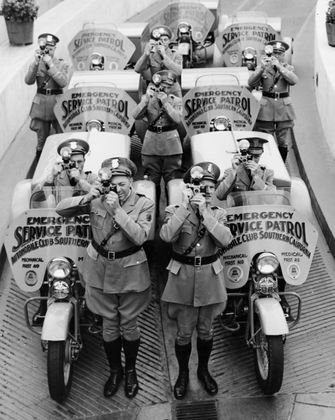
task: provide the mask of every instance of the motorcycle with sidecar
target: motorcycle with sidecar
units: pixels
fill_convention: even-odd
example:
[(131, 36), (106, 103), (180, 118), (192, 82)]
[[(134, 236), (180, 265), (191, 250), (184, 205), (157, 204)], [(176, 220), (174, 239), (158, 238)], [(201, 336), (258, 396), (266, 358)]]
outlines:
[[(87, 331), (91, 333), (99, 333), (101, 328), (95, 316), (87, 310), (84, 297), (84, 288), (81, 282), (82, 264), (91, 236), (89, 215), (70, 218), (60, 217), (55, 211), (56, 204), (63, 198), (83, 193), (72, 187), (47, 186), (44, 181), (58, 162), (65, 168), (65, 153), (62, 157), (58, 154), (59, 146), (66, 140), (76, 142), (81, 139), (87, 142), (89, 150), (85, 157), (84, 171), (98, 174), (102, 185), (106, 187), (107, 180), (99, 172), (102, 161), (112, 157), (130, 157), (130, 148), (129, 127), (133, 124), (132, 111), (136, 104), (130, 96), (123, 89), (94, 86), (71, 88), (56, 99), (55, 114), (64, 132), (60, 134), (55, 134), (48, 137), (32, 179), (23, 180), (16, 185), (12, 196), (11, 221), (5, 239), (5, 245), (9, 263), (19, 289), (33, 295), (24, 302), (24, 311), (27, 325), (29, 329), (40, 336), (43, 351), (47, 351), (47, 372), (50, 397), (59, 402), (64, 401), (70, 390), (74, 363), (80, 355), (83, 345), (83, 334)], [(134, 189), (155, 201), (155, 188), (153, 182), (139, 178), (134, 180)], [(34, 324), (33, 317), (36, 304), (45, 301), (45, 312), (41, 326)], [(149, 239), (154, 239), (155, 223), (154, 217)]]
[[(221, 183), (226, 169), (230, 168), (232, 159), (238, 157), (242, 164), (248, 157), (248, 139), (256, 137), (266, 140), (259, 164), (273, 169), (275, 190), (247, 191), (230, 192), (224, 201), (214, 197), (212, 203), (226, 209), (227, 221), (233, 236), (231, 243), (220, 251), (228, 295), (227, 309), (218, 318), (220, 327), (233, 333), (240, 332), (244, 326), (245, 343), (254, 351), (256, 376), (259, 384), (264, 394), (271, 395), (279, 391), (282, 384), (284, 365), (284, 344), (290, 331), (300, 321), (302, 301), (298, 293), (290, 290), (306, 281), (312, 261), (318, 237), (317, 231), (310, 222), (312, 213), (310, 198), (305, 183), (299, 178), (290, 176), (281, 158), (274, 138), (269, 134), (251, 131), (259, 105), (253, 94), (239, 86), (211, 84), (200, 78), (184, 97), (183, 105), (185, 129), (190, 137), (192, 164), (207, 161), (213, 162), (219, 166), (221, 173), (219, 180)], [(182, 180), (171, 180), (168, 186), (169, 204), (179, 204), (182, 200), (182, 190), (186, 187)]]

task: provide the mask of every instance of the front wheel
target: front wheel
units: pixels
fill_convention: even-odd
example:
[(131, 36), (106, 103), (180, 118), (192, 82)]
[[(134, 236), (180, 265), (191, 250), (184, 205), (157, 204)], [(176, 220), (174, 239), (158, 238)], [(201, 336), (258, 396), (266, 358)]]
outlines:
[(71, 357), (71, 345), (70, 338), (64, 341), (49, 341), (48, 344), (47, 370), (48, 374), (48, 381), (49, 391), (51, 398), (60, 403), (64, 401), (70, 390), (72, 380), (73, 368), (73, 361)]
[(256, 337), (255, 335), (256, 347), (254, 351), (255, 367), (257, 379), (260, 386), (265, 395), (271, 395), (279, 391), (282, 384), (284, 365), (284, 353), (282, 336), (269, 336), (264, 334), (258, 322)]

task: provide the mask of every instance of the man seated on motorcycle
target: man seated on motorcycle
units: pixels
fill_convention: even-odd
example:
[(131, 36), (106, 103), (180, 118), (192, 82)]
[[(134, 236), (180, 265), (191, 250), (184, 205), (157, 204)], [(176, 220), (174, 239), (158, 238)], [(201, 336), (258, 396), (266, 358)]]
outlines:
[[(151, 38), (144, 48), (144, 52), (135, 65), (134, 70), (142, 75), (142, 76), (146, 81), (150, 81), (155, 73), (162, 70), (171, 70), (180, 80), (182, 69), (182, 56), (178, 53), (170, 48), (170, 44), (172, 37), (172, 33), (169, 27), (162, 25), (157, 25), (151, 29)], [(175, 84), (173, 93), (178, 96), (181, 96), (181, 90), (179, 85)]]
[[(277, 189), (273, 183), (274, 173), (273, 169), (267, 169), (264, 165), (260, 165), (259, 162), (260, 158), (264, 151), (263, 144), (268, 142), (267, 140), (255, 137), (253, 138), (248, 138), (247, 143), (248, 141), (250, 145), (247, 151), (247, 155), (235, 155), (232, 161), (232, 168), (227, 169), (224, 173), (223, 179), (216, 189), (216, 195), (219, 200), (225, 200), (229, 192), (257, 190), (272, 190)], [(245, 139), (239, 139), (240, 145)]]
[(210, 204), (215, 191), (215, 185), (221, 171), (213, 162), (202, 162), (191, 167), (184, 176), (186, 187), (183, 193), (183, 200), (181, 205), (171, 205), (166, 208), (164, 222), (160, 231), (160, 236), (163, 241), (173, 244), (172, 258), (167, 268), (169, 272), (167, 283), (161, 299), (168, 302), (168, 312), (170, 317), (176, 320), (177, 326), (177, 331), (175, 343), (175, 352), (179, 367), (178, 378), (174, 386), (174, 394), (177, 399), (182, 399), (186, 395), (189, 379), (189, 359), (191, 354), (192, 336), (196, 328), (198, 334), (197, 341), (198, 363), (197, 375), (207, 393), (213, 396), (218, 392), (217, 383), (208, 371), (208, 364), (213, 344), (213, 320), (225, 308), (227, 298), (222, 266), (218, 253), (218, 249), (228, 245), (233, 237), (226, 223), (226, 210)]

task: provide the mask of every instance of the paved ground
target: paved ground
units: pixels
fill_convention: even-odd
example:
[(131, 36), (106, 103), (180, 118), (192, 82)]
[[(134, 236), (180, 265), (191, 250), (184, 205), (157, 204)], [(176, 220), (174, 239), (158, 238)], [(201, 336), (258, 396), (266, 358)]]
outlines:
[[(312, 13), (295, 42), (294, 49), (294, 62), (301, 81), (292, 91), (297, 116), (294, 147), (296, 150), (299, 167), (303, 174), (309, 174), (305, 181), (309, 187), (313, 202), (313, 206), (323, 230), (331, 251), (335, 255), (334, 237), (335, 227), (335, 196), (334, 192), (335, 178), (335, 170), (334, 159), (330, 157), (317, 117), (317, 111), (313, 93), (314, 86), (313, 69), (313, 63), (310, 59), (313, 55), (314, 36), (313, 31), (314, 17)], [(221, 398), (197, 402), (202, 405), (201, 410), (208, 409), (208, 413), (215, 406), (220, 419), (270, 419), (311, 420), (318, 419), (333, 420), (335, 416), (335, 396), (334, 392), (324, 393), (302, 394), (289, 393), (270, 398), (241, 398)], [(0, 240), (2, 240), (10, 215), (10, 201), (14, 185), (19, 180), (25, 177), (31, 165), (33, 158), (35, 146), (35, 134), (27, 130), (28, 120), (8, 151), (5, 158), (0, 162), (0, 192), (2, 199), (2, 211), (0, 215)], [(131, 412), (125, 411), (113, 415), (112, 419), (135, 419), (146, 420), (151, 419), (160, 420), (176, 418), (179, 412), (180, 416), (187, 411), (187, 405), (179, 406), (173, 402), (144, 407)], [(91, 417), (96, 420), (111, 418), (106, 416)], [(203, 419), (216, 417), (207, 417), (202, 415)], [(261, 404), (263, 411), (258, 410)]]

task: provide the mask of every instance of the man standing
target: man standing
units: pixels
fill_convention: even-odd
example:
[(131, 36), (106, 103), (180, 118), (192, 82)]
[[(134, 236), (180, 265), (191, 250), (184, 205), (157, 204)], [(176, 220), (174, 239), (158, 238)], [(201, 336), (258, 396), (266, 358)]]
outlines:
[(121, 349), (123, 345), (125, 357), (125, 395), (129, 398), (134, 398), (138, 391), (138, 382), (135, 367), (140, 341), (140, 334), (136, 317), (149, 305), (151, 294), (150, 277), (146, 254), (142, 247), (148, 238), (153, 218), (154, 204), (150, 199), (133, 191), (132, 181), (136, 171), (136, 165), (128, 159), (116, 157), (105, 160), (102, 164), (102, 168), (110, 169), (111, 190), (103, 195), (97, 186), (93, 186), (88, 194), (84, 196), (64, 199), (58, 205), (56, 210), (61, 216), (70, 217), (77, 214), (90, 214), (92, 230), (92, 240), (87, 250), (87, 255), (84, 262), (83, 276), (85, 281), (87, 305), (90, 310), (103, 318), (103, 343), (110, 369), (110, 376), (104, 387), (104, 397), (110, 397), (116, 393), (123, 376), (123, 371), (121, 361)]
[(189, 370), (188, 365), (191, 352), (192, 335), (196, 327), (198, 335), (197, 340), (198, 364), (197, 375), (208, 394), (215, 395), (218, 390), (218, 385), (208, 371), (208, 364), (213, 344), (213, 329), (212, 324), (215, 318), (226, 306), (227, 296), (223, 274), (223, 267), (218, 256), (218, 249), (229, 244), (232, 238), (229, 228), (225, 225), (226, 219), (226, 211), (220, 208), (211, 206), (210, 202), (215, 190), (215, 185), (221, 170), (212, 162), (202, 162), (190, 168), (184, 177), (184, 181), (187, 185), (183, 193), (183, 200), (181, 205), (171, 205), (166, 208), (165, 219), (160, 232), (162, 240), (172, 244), (172, 258), (167, 268), (169, 272), (167, 283), (161, 299), (168, 302), (169, 317), (176, 319), (177, 325), (177, 334), (175, 342), (175, 352), (179, 367), (179, 374), (174, 387), (174, 394), (177, 399), (183, 399), (186, 393), (189, 380)]
[[(268, 142), (264, 139), (255, 137), (256, 138), (248, 138), (249, 147), (248, 150), (248, 157), (245, 158), (245, 163), (240, 156), (234, 156), (232, 163), (232, 168), (230, 168), (225, 171), (223, 179), (216, 189), (216, 195), (219, 200), (225, 200), (229, 192), (257, 190), (272, 190), (277, 189), (273, 183), (274, 173), (272, 169), (267, 169), (264, 165), (260, 165), (259, 162), (260, 158), (264, 151), (263, 144)], [(240, 139), (239, 141), (241, 142), (247, 139)]]
[(294, 67), (285, 62), (285, 51), (290, 47), (285, 42), (279, 41), (270, 41), (265, 48), (269, 50), (269, 55), (262, 57), (261, 63), (254, 72), (251, 72), (248, 83), (251, 88), (262, 87), (262, 94), (261, 105), (254, 129), (256, 131), (266, 132), (275, 135), (280, 153), (284, 162), (286, 159), (291, 131), (294, 125), (295, 114), (289, 94), (289, 87), (298, 83), (298, 78), (294, 72)]
[(37, 92), (34, 98), (30, 112), (31, 122), (30, 128), (37, 133), (37, 140), (36, 157), (39, 158), (46, 139), (50, 132), (52, 126), (58, 134), (62, 131), (55, 117), (53, 109), (56, 102), (56, 95), (62, 94), (64, 88), (68, 84), (69, 74), (69, 69), (67, 64), (61, 60), (54, 57), (56, 46), (59, 40), (56, 36), (45, 32), (38, 37), (39, 49), (35, 53), (34, 61), (30, 65), (27, 73), (25, 77), (25, 83), (32, 86), (36, 81), (37, 87)]
[(172, 71), (164, 70), (154, 74), (152, 78), (152, 83), (149, 83), (145, 96), (143, 95), (140, 102), (135, 109), (133, 115), (136, 120), (141, 120), (145, 117), (148, 121), (149, 125), (145, 135), (141, 153), (142, 153), (142, 164), (145, 172), (156, 185), (157, 211), (159, 208), (161, 176), (163, 178), (166, 186), (169, 181), (174, 178), (176, 173), (181, 170), (182, 156), (183, 151), (179, 134), (177, 128), (182, 119), (182, 99), (171, 92), (176, 83), (176, 76)]

